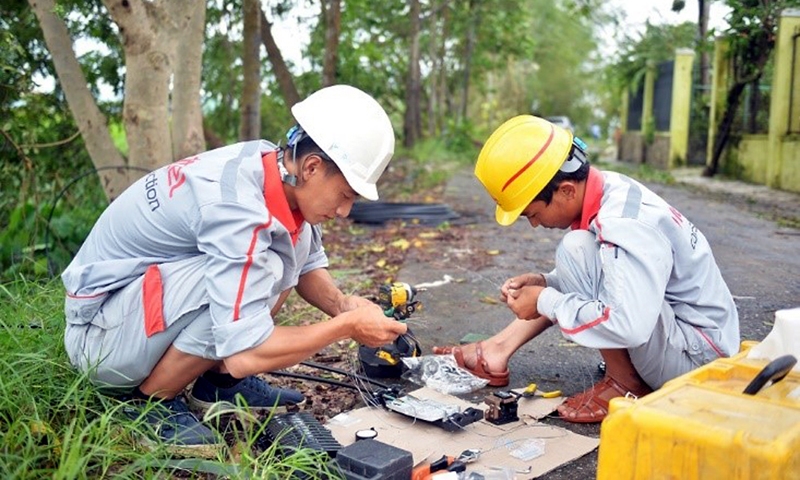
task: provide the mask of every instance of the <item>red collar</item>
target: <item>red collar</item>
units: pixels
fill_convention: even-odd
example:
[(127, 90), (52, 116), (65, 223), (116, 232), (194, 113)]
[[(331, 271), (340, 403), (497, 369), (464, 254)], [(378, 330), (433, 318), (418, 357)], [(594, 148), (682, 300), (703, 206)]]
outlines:
[(303, 224), (305, 220), (302, 214), (299, 210), (290, 210), (289, 205), (284, 193), (283, 186), (277, 164), (277, 150), (273, 150), (262, 155), (262, 161), (264, 172), (264, 190), (265, 202), (270, 213), (280, 221), (289, 231), (293, 245), (295, 245), (302, 229)]
[(582, 212), (580, 220), (576, 220), (570, 227), (574, 230), (588, 230), (590, 222), (595, 218), (600, 208), (604, 186), (604, 178), (602, 173), (594, 167), (590, 167), (590, 169), (586, 184), (582, 208)]

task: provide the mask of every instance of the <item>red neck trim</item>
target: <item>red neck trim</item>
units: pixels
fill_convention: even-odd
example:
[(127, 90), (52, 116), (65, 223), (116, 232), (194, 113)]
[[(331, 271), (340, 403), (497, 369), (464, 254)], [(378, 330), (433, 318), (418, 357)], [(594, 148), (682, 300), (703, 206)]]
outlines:
[(282, 223), (289, 231), (293, 245), (295, 245), (302, 229), (303, 224), (305, 220), (302, 214), (299, 210), (291, 210), (285, 195), (277, 164), (277, 157), (278, 149), (262, 154), (262, 161), (264, 173), (264, 192), (265, 202), (270, 213)]
[(582, 208), (582, 212), (580, 220), (576, 220), (570, 227), (574, 230), (588, 230), (590, 222), (595, 218), (600, 208), (604, 186), (604, 179), (602, 173), (594, 167), (590, 167), (590, 169), (586, 184)]

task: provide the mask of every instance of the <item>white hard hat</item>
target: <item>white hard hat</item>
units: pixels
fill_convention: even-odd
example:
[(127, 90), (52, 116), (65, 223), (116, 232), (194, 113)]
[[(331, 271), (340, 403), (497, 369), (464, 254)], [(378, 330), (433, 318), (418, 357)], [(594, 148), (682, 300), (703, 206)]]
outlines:
[(336, 164), (342, 172), (349, 185), (361, 196), (370, 200), (378, 200), (376, 183), (386, 167), (394, 152), (395, 141), (393, 128), (387, 114), (374, 98), (359, 89), (345, 85), (334, 85), (319, 90), (292, 107), (291, 111), (299, 125), (311, 138)]

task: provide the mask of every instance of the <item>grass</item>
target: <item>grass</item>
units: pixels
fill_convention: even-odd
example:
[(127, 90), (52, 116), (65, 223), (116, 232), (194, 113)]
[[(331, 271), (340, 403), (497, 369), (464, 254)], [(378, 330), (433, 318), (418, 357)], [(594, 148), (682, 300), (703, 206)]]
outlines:
[(292, 455), (279, 460), (273, 447), (262, 452), (252, 448), (260, 432), (251, 428), (225, 434), (234, 438), (230, 447), (211, 460), (181, 460), (162, 448), (144, 450), (136, 439), (145, 432), (142, 422), (129, 420), (120, 412), (123, 404), (99, 393), (87, 379), (71, 367), (63, 346), (63, 289), (57, 279), (46, 284), (20, 280), (0, 285), (0, 425), (0, 478), (16, 479), (137, 478), (215, 478), (219, 476), (239, 478), (284, 478), (304, 471), (309, 477), (317, 477), (325, 467), (320, 467), (321, 457), (309, 450), (300, 450)]
[(619, 162), (608, 162), (600, 161), (592, 164), (602, 170), (615, 171), (636, 179), (643, 182), (651, 182), (665, 184), (674, 184), (675, 180), (670, 171), (658, 169), (646, 164), (638, 164)]

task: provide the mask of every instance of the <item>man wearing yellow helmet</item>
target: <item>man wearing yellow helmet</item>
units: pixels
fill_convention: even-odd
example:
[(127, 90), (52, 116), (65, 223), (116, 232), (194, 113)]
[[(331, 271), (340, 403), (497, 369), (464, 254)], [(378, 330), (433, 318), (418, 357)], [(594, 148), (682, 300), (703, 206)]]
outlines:
[(568, 131), (537, 117), (519, 116), (507, 121), (489, 137), (479, 156), (474, 173), (497, 204), (496, 221), (507, 226), (522, 216), (534, 227), (570, 229), (557, 248), (554, 270), (548, 273), (529, 273), (510, 278), (501, 286), (501, 296), (517, 318), (488, 341), (462, 347), (434, 347), (434, 353), (453, 353), (459, 363), (498, 386), (508, 384), (508, 360), (518, 348), (555, 324), (566, 338), (588, 347), (599, 349), (606, 364), (606, 377), (590, 389), (572, 397), (559, 407), (559, 416), (571, 422), (596, 423), (606, 417), (609, 399), (627, 394), (643, 396), (673, 378), (710, 361), (736, 352), (739, 344), (738, 312), (704, 235), (678, 211), (640, 183), (619, 173), (599, 171), (588, 164), (584, 144)]

